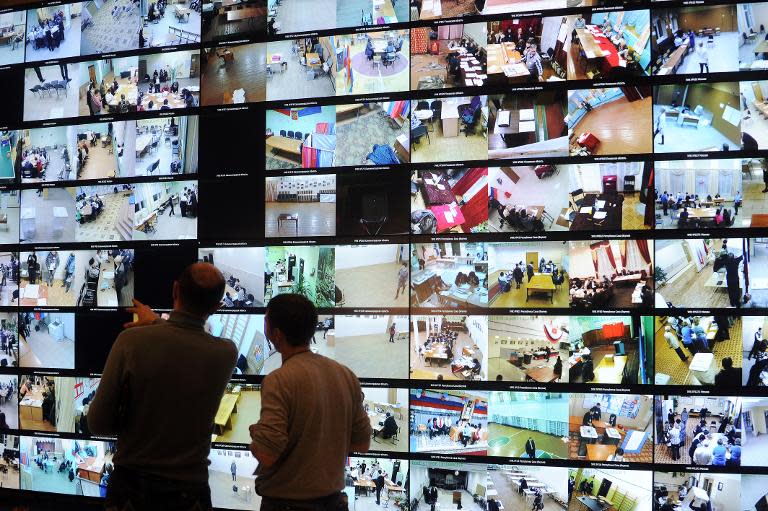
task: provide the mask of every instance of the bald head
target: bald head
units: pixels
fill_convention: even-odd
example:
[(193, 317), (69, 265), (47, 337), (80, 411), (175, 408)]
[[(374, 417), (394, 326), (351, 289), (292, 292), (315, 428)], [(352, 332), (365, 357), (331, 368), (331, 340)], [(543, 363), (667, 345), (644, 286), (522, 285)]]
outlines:
[(215, 311), (220, 306), (225, 287), (225, 280), (221, 272), (210, 263), (199, 262), (186, 267), (179, 276), (175, 284), (175, 298), (180, 308), (185, 312), (199, 316), (206, 317)]

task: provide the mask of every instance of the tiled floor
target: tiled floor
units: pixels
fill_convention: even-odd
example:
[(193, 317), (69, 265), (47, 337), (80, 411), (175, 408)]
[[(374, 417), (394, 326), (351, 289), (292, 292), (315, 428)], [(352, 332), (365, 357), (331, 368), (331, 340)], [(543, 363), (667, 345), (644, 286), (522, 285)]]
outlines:
[[(299, 62), (298, 55), (292, 53), (292, 43), (289, 39), (285, 41), (277, 41), (268, 43), (268, 54), (280, 53), (286, 58), (287, 66), (282, 71), (267, 77), (267, 100), (283, 100), (313, 97), (335, 96), (334, 82), (327, 76), (319, 76), (314, 79), (308, 78), (306, 71)], [(323, 12), (314, 5), (312, 12)], [(284, 2), (281, 8), (291, 4)]]
[(203, 21), (203, 39), (205, 42), (213, 40), (230, 39), (244, 39), (248, 37), (263, 36), (266, 32), (266, 7), (267, 3), (266, 0), (260, 1), (249, 1), (247, 7), (260, 7), (265, 9), (264, 15), (242, 20), (232, 21), (228, 21), (226, 12), (219, 15), (206, 14)]
[(747, 119), (743, 117), (741, 126), (742, 130), (742, 133), (746, 133), (753, 137), (757, 141), (759, 150), (763, 150), (768, 149), (768, 119), (759, 114), (757, 110), (753, 106), (750, 110), (751, 116)]
[[(34, 222), (36, 234), (22, 239), (22, 243), (70, 242), (75, 241), (75, 217), (74, 188), (44, 188), (42, 196), (38, 196), (37, 190), (32, 189), (22, 191), (21, 208), (35, 208), (36, 216)], [(54, 207), (62, 207), (66, 209), (68, 217), (54, 221), (53, 212)], [(21, 237), (26, 236), (22, 228)], [(59, 228), (55, 229), (57, 223)]]
[[(139, 7), (130, 0), (118, 0), (114, 2), (105, 2), (95, 13), (92, 18), (92, 24), (86, 27), (81, 36), (81, 55), (87, 55), (136, 49), (139, 47), (139, 29), (141, 25), (141, 19)], [(129, 12), (122, 12), (117, 18), (111, 14), (115, 5), (121, 9), (129, 8)], [(75, 19), (72, 23), (80, 23), (79, 19)]]
[[(158, 145), (156, 152), (145, 152), (135, 160), (135, 176), (160, 175), (170, 175), (170, 164), (175, 158), (173, 154), (173, 142), (180, 138), (175, 136), (166, 141), (164, 137)], [(147, 169), (159, 160), (158, 169), (149, 174)]]
[(395, 295), (397, 291), (398, 273), (401, 265), (395, 262), (389, 263), (369, 265), (346, 269), (337, 269), (335, 275), (335, 283), (345, 296), (345, 307), (408, 307), (408, 293), (401, 293), (396, 300)]
[[(68, 293), (62, 285), (62, 280), (54, 280), (53, 285), (49, 286), (38, 278), (36, 283), (42, 288), (47, 288), (47, 305), (52, 306), (75, 306), (79, 287), (73, 286)], [(27, 279), (22, 278), (21, 281), (20, 295), (23, 296), (24, 291), (23, 290), (28, 283)], [(39, 264), (42, 261), (38, 260)]]
[[(193, 35), (197, 35), (197, 42), (200, 42), (201, 16), (197, 11), (191, 10), (188, 17), (184, 23), (180, 22), (175, 14), (175, 6), (168, 5), (165, 11), (165, 15), (156, 22), (153, 22), (143, 29), (143, 34), (149, 47), (167, 46), (174, 44), (186, 44), (190, 41), (194, 41)], [(171, 35), (170, 28), (172, 27), (190, 33), (189, 40), (185, 39), (180, 42), (176, 35)]]
[(315, 337), (316, 341), (310, 347), (322, 355), (329, 357), (350, 368), (358, 377), (371, 378), (408, 379), (408, 362), (409, 350), (408, 343), (402, 339), (396, 339), (394, 343), (389, 343), (389, 334), (351, 335), (341, 336), (337, 328), (335, 340), (335, 346), (328, 346), (327, 340), (323, 339), (322, 332), (318, 332)]
[[(680, 447), (680, 459), (673, 461), (671, 448), (664, 443), (657, 443), (654, 447), (654, 462), (664, 464), (691, 464), (691, 459), (688, 453), (693, 437), (693, 431), (699, 422), (699, 418), (689, 418), (685, 426), (684, 444)], [(658, 430), (656, 433), (657, 438), (660, 437)], [(743, 462), (744, 454), (741, 458)], [(663, 436), (663, 430), (660, 435)], [(743, 452), (747, 451), (745, 448)]]
[[(265, 237), (269, 238), (278, 237), (285, 237), (332, 236), (336, 234), (336, 204), (320, 202), (303, 203), (283, 202), (266, 202), (265, 207)], [(283, 214), (293, 214), (298, 213), (299, 218), (298, 222), (290, 221), (282, 221), (278, 229), (278, 215)]]
[(533, 430), (530, 430), (489, 422), (488, 426), (489, 434), (489, 456), (496, 456), (528, 458), (524, 447), (529, 437), (533, 439), (536, 445), (537, 457), (544, 458), (566, 459), (568, 455), (568, 444), (563, 438)]
[(748, 69), (755, 60), (757, 60), (754, 50), (758, 44), (765, 40), (765, 32), (761, 32), (757, 37), (752, 40), (748, 40), (745, 45), (742, 38), (739, 38), (739, 46), (738, 51), (740, 68), (742, 70)]
[[(732, 151), (741, 148), (741, 141), (731, 140), (719, 132), (711, 125), (697, 128), (679, 126), (673, 122), (667, 121), (664, 130), (664, 143), (662, 144), (661, 133), (655, 136), (653, 142), (653, 149), (655, 153), (698, 151), (721, 151), (725, 143)], [(660, 114), (663, 107), (659, 105), (654, 105), (654, 124)]]
[[(33, 68), (27, 68), (25, 72), (24, 95), (24, 121), (55, 119), (78, 116), (78, 90), (70, 81), (66, 90), (59, 90), (58, 93), (45, 91), (40, 94), (35, 93), (30, 90), (41, 83)], [(45, 82), (58, 81), (63, 80), (59, 65), (39, 67)], [(79, 78), (80, 64), (66, 64), (69, 79), (75, 81)]]
[[(655, 335), (655, 373), (670, 375), (669, 385), (694, 385), (690, 375), (689, 366), (692, 361), (692, 355), (682, 344), (682, 340), (680, 339), (681, 349), (688, 358), (687, 362), (682, 361), (674, 350), (669, 346), (664, 338), (663, 325), (657, 323)], [(710, 347), (713, 347), (714, 359), (713, 364), (718, 372), (722, 367), (722, 358), (731, 357), (736, 368), (742, 368), (742, 323), (741, 318), (736, 318), (729, 330), (729, 339), (715, 343), (710, 340)]]
[(0, 49), (0, 65), (6, 65), (15, 64), (23, 62), (25, 57), (24, 50), (24, 46), (22, 43), (18, 43), (15, 48), (10, 44), (4, 44)]
[[(733, 32), (722, 32), (720, 35), (713, 38), (714, 44), (708, 44), (704, 37), (695, 39), (697, 48), (700, 42), (704, 42), (704, 47), (707, 51), (709, 72), (733, 72), (738, 71), (738, 64), (733, 57), (737, 52), (740, 34)], [(701, 60), (695, 52), (687, 55), (683, 63), (677, 70), (676, 74), (698, 74), (702, 71), (700, 64)]]
[[(34, 49), (35, 45), (33, 41), (28, 41), (26, 47), (26, 55), (25, 60), (28, 62), (57, 59), (69, 57), (75, 57), (80, 55), (81, 31), (81, 22), (80, 18), (75, 18), (64, 32), (65, 36), (59, 47), (51, 51), (45, 47), (38, 49)], [(27, 21), (28, 25), (36, 21), (33, 16), (29, 16)]]
[[(583, 117), (573, 129), (575, 138), (584, 133), (591, 133), (599, 140), (594, 155), (633, 154), (652, 153), (652, 101), (650, 96), (643, 99), (631, 102), (624, 97), (595, 108)], [(670, 135), (666, 136), (671, 139)]]
[[(279, 33), (287, 33), (331, 29), (336, 27), (337, 0), (283, 0), (277, 8), (277, 12), (276, 19), (279, 25)], [(310, 17), (307, 13), (313, 13)]]
[(488, 158), (488, 143), (484, 129), (476, 127), (475, 132), (466, 137), (464, 133), (459, 133), (458, 137), (443, 137), (441, 123), (434, 122), (434, 131), (430, 131), (429, 137), (423, 137), (417, 142), (411, 142), (411, 161), (414, 163), (471, 160), (483, 160)]
[[(211, 489), (212, 504), (217, 508), (244, 510), (256, 509), (260, 508), (261, 498), (254, 490), (254, 483), (255, 477), (250, 474), (237, 474), (236, 479), (233, 481), (231, 473), (222, 471), (213, 470), (209, 468), (208, 475), (208, 482)], [(245, 494), (241, 489), (248, 486), (251, 490), (250, 494)], [(237, 486), (238, 492), (233, 492), (233, 486)]]
[(238, 410), (231, 415), (231, 427), (227, 429), (220, 435), (216, 438), (216, 442), (229, 443), (240, 443), (249, 444), (251, 440), (249, 430), (249, 426), (258, 422), (260, 416), (261, 406), (261, 396), (259, 391), (249, 390), (242, 390), (236, 409)]
[(74, 369), (75, 340), (64, 338), (59, 341), (53, 339), (45, 328), (36, 332), (32, 327), (30, 334), (26, 340), (20, 338), (20, 367), (25, 367), (65, 369)]
[(266, 44), (250, 44), (238, 46), (227, 46), (234, 56), (232, 61), (225, 62), (216, 56), (215, 51), (211, 53), (202, 71), (201, 86), (201, 106), (227, 104), (226, 96), (231, 97), (234, 91), (242, 88), (245, 93), (245, 102), (251, 102), (264, 101), (266, 97)]
[(17, 205), (13, 207), (1, 208), (0, 211), (8, 216), (7, 223), (7, 230), (0, 230), (0, 243), (18, 243), (19, 237), (19, 217), (20, 209)]

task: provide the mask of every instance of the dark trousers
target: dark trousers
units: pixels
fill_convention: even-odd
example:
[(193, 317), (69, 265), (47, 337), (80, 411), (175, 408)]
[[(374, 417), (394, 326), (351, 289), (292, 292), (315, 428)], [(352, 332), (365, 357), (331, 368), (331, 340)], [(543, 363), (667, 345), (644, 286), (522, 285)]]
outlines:
[(678, 355), (680, 359), (684, 361), (687, 360), (687, 357), (680, 347), (679, 347), (675, 349), (675, 350)]
[(710, 72), (709, 71), (708, 63), (699, 62), (700, 68), (700, 73), (704, 73), (704, 71), (706, 67), (706, 72)]
[[(36, 74), (38, 78), (41, 83), (44, 83), (45, 81), (41, 72), (40, 67), (35, 66), (34, 69)], [(768, 182), (767, 185), (765, 186), (768, 186)]]
[(672, 460), (676, 460), (680, 459), (680, 444), (673, 444), (671, 445), (672, 453)]
[(304, 501), (283, 499), (275, 499), (262, 496), (261, 511), (348, 511), (347, 494), (339, 493), (324, 498)]
[(380, 497), (382, 488), (378, 487), (376, 489), (376, 504), (379, 505), (380, 505)]
[(116, 466), (109, 479), (105, 504), (105, 510), (110, 511), (143, 510), (148, 511), (207, 511), (212, 510), (210, 489), (207, 482), (202, 483), (198, 482), (178, 481), (142, 473)]
[(68, 71), (67, 64), (59, 64), (61, 75), (63, 80), (68, 81), (69, 81)]

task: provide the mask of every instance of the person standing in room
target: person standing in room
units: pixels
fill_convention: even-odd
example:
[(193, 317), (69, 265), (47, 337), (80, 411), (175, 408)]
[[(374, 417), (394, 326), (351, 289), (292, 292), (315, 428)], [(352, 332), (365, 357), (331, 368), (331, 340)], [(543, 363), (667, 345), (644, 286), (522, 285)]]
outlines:
[(27, 261), (27, 269), (29, 277), (29, 283), (35, 285), (37, 280), (37, 256), (33, 250), (28, 256)]
[(731, 357), (725, 357), (722, 361), (722, 369), (715, 377), (715, 386), (718, 387), (741, 386), (741, 368), (733, 368), (733, 361)]
[(179, 193), (179, 199), (180, 211), (181, 217), (187, 217), (187, 208), (188, 204), (187, 189), (185, 186), (183, 192)]
[(675, 334), (672, 330), (670, 326), (666, 325), (665, 330), (664, 337), (669, 347), (675, 351), (680, 359), (685, 362), (688, 358), (682, 350), (679, 344), (679, 342)]
[(380, 505), (380, 496), (385, 484), (385, 479), (383, 474), (381, 470), (378, 470), (375, 478), (374, 479), (376, 498), (376, 505)]
[(345, 466), (348, 455), (353, 452), (363, 453), (369, 450), (372, 429), (368, 415), (363, 406), (364, 397), (358, 380), (352, 371), (335, 361), (311, 351), (309, 345), (318, 321), (315, 306), (306, 297), (296, 294), (281, 294), (269, 300), (264, 317), (264, 335), (281, 354), (282, 366), (264, 377), (261, 390), (261, 415), (258, 422), (250, 426), (250, 450), (258, 462), (255, 484), (256, 491), (262, 498), (261, 511), (286, 511), (292, 509), (347, 509), (345, 486)]
[(401, 292), (405, 294), (408, 286), (409, 274), (408, 266), (406, 262), (403, 262), (400, 267), (398, 271), (398, 280), (396, 293), (395, 300), (399, 297)]
[(532, 279), (534, 275), (534, 267), (533, 262), (529, 262), (526, 268), (528, 280), (529, 284)]
[(530, 435), (525, 444), (525, 451), (527, 455), (530, 459), (534, 459), (536, 456), (536, 446), (535, 442), (531, 436)]
[(396, 328), (394, 322), (390, 325), (389, 330), (389, 340), (390, 344), (395, 342), (394, 338), (396, 334)]
[(237, 465), (235, 461), (233, 460), (231, 464), (230, 469), (232, 477), (232, 482), (236, 481), (237, 473)]
[(668, 436), (670, 444), (672, 460), (675, 461), (679, 460), (680, 458), (681, 436), (679, 426), (680, 422), (679, 419), (672, 423), (673, 425), (668, 432)]
[(46, 282), (49, 287), (53, 286), (54, 276), (56, 271), (60, 263), (60, 259), (57, 251), (53, 250), (48, 253), (45, 262), (46, 278)]
[(710, 72), (708, 64), (708, 49), (704, 46), (704, 42), (700, 41), (696, 49), (696, 53), (699, 60), (700, 72), (702, 75), (705, 71), (708, 73)]
[(212, 509), (211, 494), (208, 482), (208, 458), (214, 421), (222, 396), (235, 368), (238, 350), (231, 340), (211, 336), (203, 330), (207, 318), (219, 308), (226, 282), (220, 271), (209, 263), (194, 263), (182, 271), (172, 288), (173, 308), (168, 319), (164, 320), (137, 299), (128, 311), (134, 313), (134, 321), (125, 324), (126, 330), (119, 335), (108, 356), (95, 397), (91, 402), (88, 415), (88, 427), (93, 435), (117, 435), (117, 446), (113, 460), (115, 467), (109, 479), (105, 503), (107, 511), (129, 509)]
[[(666, 122), (666, 114), (663, 109), (657, 121), (656, 127), (654, 131), (654, 138), (659, 134), (661, 139), (659, 145), (664, 145), (665, 140), (664, 133), (664, 129)], [(766, 185), (768, 188), (768, 181)]]
[(739, 266), (743, 258), (743, 254), (737, 258), (732, 254), (727, 254), (725, 263), (726, 273), (726, 281), (730, 305), (736, 307), (740, 307), (741, 305), (740, 299), (741, 299), (739, 276)]

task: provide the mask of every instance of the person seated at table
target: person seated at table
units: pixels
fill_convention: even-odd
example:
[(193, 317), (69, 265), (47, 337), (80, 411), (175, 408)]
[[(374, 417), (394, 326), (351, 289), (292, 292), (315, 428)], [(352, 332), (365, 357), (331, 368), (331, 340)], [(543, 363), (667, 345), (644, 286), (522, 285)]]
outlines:
[(467, 282), (470, 286), (475, 287), (479, 286), (480, 282), (479, 278), (475, 272), (471, 271), (467, 277)]
[(124, 94), (121, 94), (121, 98), (118, 104), (118, 108), (120, 113), (125, 113), (129, 112), (130, 108), (130, 104), (126, 99)]
[(195, 101), (192, 93), (184, 88), (185, 95), (183, 92), (185, 105), (188, 108), (196, 106), (195, 105)]
[(583, 14), (580, 13), (577, 18), (574, 25), (575, 29), (584, 29), (586, 26), (586, 21), (584, 18)]
[(373, 60), (374, 53), (375, 53), (373, 45), (371, 38), (368, 38), (367, 41), (365, 50), (365, 54), (367, 58), (369, 61)]
[(170, 108), (170, 107), (168, 103), (168, 99), (167, 98), (163, 100), (163, 104), (161, 105), (160, 110), (169, 110)]
[[(394, 418), (390, 412), (386, 412), (385, 419), (378, 424), (382, 426), (381, 435), (382, 439), (389, 439), (393, 437), (397, 433), (398, 427), (396, 422)], [(374, 432), (374, 437), (376, 436), (376, 432)]]

